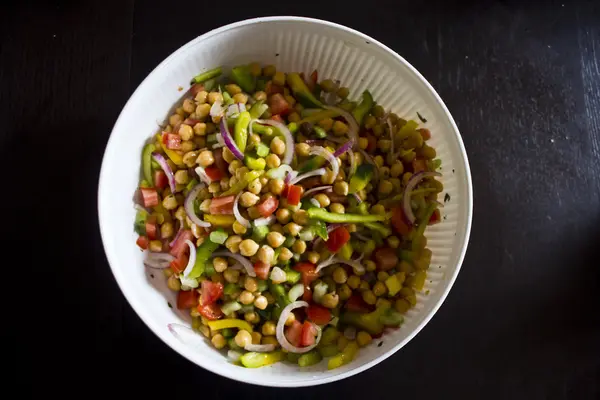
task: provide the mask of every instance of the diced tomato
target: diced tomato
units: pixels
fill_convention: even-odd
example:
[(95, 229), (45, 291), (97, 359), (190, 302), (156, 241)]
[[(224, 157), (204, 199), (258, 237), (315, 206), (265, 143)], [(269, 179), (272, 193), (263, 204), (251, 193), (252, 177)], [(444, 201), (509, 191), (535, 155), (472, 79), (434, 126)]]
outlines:
[(410, 227), (405, 220), (404, 213), (401, 207), (394, 207), (392, 210), (392, 215), (391, 222), (397, 233), (403, 236), (407, 235), (410, 231)]
[(280, 115), (276, 114), (271, 116), (271, 120), (273, 120), (275, 121), (283, 124), (284, 122), (283, 118)]
[(187, 266), (189, 260), (189, 256), (184, 253), (181, 254), (181, 255), (170, 263), (170, 267), (174, 272), (178, 273), (182, 273), (185, 269)]
[(429, 129), (423, 128), (421, 129), (419, 129), (418, 132), (420, 132), (421, 135), (424, 141), (429, 140), (431, 137), (431, 133)]
[(327, 248), (331, 252), (336, 252), (340, 250), (350, 239), (350, 234), (346, 228), (342, 226), (335, 229), (329, 234), (329, 238), (326, 243)]
[(262, 262), (263, 261), (257, 261), (254, 265), (254, 269), (257, 277), (260, 279), (264, 280), (268, 279), (268, 277), (270, 269), (270, 265)]
[(201, 84), (197, 83), (193, 85), (192, 85), (190, 89), (189, 90), (190, 94), (194, 96), (194, 97), (200, 92), (204, 90), (204, 86)]
[(269, 105), (272, 114), (277, 114), (284, 115), (288, 113), (290, 109), (290, 106), (288, 102), (281, 93), (277, 93), (270, 96), (269, 101)]
[(194, 238), (193, 234), (191, 230), (185, 230), (181, 232), (179, 237), (172, 247), (170, 253), (176, 257), (178, 257), (182, 254), (188, 249), (188, 245), (184, 242), (187, 240), (194, 242)]
[(149, 240), (148, 239), (146, 236), (139, 236), (136, 242), (136, 243), (141, 249), (146, 250), (148, 247)]
[(228, 165), (226, 161), (224, 159), (222, 153), (223, 155), (223, 148), (219, 149), (216, 149), (213, 153), (213, 154), (215, 161), (214, 165), (220, 170), (224, 177), (226, 174), (228, 169)]
[(346, 302), (344, 307), (348, 310), (354, 312), (365, 313), (370, 312), (372, 308), (365, 302), (361, 296), (357, 294), (353, 294)]
[(417, 174), (415, 173), (421, 172), (426, 170), (426, 161), (422, 159), (415, 159), (412, 161), (413, 173)]
[(284, 185), (284, 187), (282, 191), (281, 195), (283, 198), (287, 198), (287, 197), (289, 190), (289, 185)]
[(198, 294), (196, 290), (192, 289), (187, 291), (181, 290), (178, 292), (177, 299), (177, 309), (189, 309), (197, 305), (198, 301)]
[(441, 220), (441, 214), (439, 209), (436, 209), (432, 215), (429, 220), (428, 225), (433, 225), (439, 223)]
[(140, 190), (142, 197), (144, 207), (154, 207), (158, 205), (159, 204), (159, 200), (158, 193), (155, 188), (140, 188)]
[(287, 193), (286, 195), (288, 204), (292, 205), (294, 206), (299, 204), (302, 193), (303, 190), (301, 186), (295, 185), (291, 184), (293, 185), (287, 185)]
[(314, 70), (310, 75), (307, 85), (310, 91), (312, 92), (314, 89), (318, 81), (318, 71), (316, 70)]
[(221, 310), (220, 306), (214, 303), (213, 304), (209, 304), (203, 306), (199, 304), (197, 308), (198, 312), (203, 316), (209, 320), (216, 320), (222, 317), (223, 316), (223, 312)]
[(310, 287), (311, 286), (305, 286), (302, 298), (302, 300), (308, 303), (311, 303), (312, 301), (313, 296), (312, 295), (312, 291)]
[(301, 262), (294, 265), (293, 269), (301, 273), (302, 277), (302, 283), (307, 286), (319, 277), (319, 273), (316, 272), (316, 265), (309, 262)]
[(204, 280), (201, 285), (200, 296), (200, 305), (206, 305), (214, 303), (222, 297), (224, 288), (222, 283), (218, 282), (213, 282), (208, 280)]
[(233, 206), (235, 199), (234, 194), (229, 196), (221, 197), (212, 199), (210, 205), (210, 214), (229, 214), (229, 215), (233, 214)]
[(175, 150), (180, 150), (181, 148), (182, 139), (180, 135), (178, 134), (169, 133), (168, 135), (167, 133), (167, 141), (166, 146), (168, 149)]
[(224, 176), (223, 172), (216, 166), (212, 165), (210, 166), (205, 168), (205, 172), (207, 176), (212, 180), (210, 181), (217, 181), (221, 180)]
[(331, 312), (325, 307), (319, 305), (313, 304), (308, 307), (306, 312), (309, 319), (318, 325), (325, 325), (331, 320), (332, 316)]
[(366, 150), (369, 153), (373, 152), (376, 148), (377, 146), (377, 140), (375, 136), (371, 134), (367, 134), (366, 137), (368, 141), (368, 144)]
[(168, 179), (164, 171), (160, 170), (156, 170), (155, 172), (154, 170), (154, 186), (158, 189), (164, 189), (168, 184)]
[(158, 235), (157, 236), (158, 230), (158, 225), (154, 222), (150, 221), (146, 221), (145, 226), (146, 234), (148, 238), (148, 239), (153, 240), (157, 239)]
[(272, 214), (277, 210), (279, 204), (279, 200), (274, 197), (269, 197), (257, 205), (257, 209), (262, 216), (264, 217), (268, 217)]
[(296, 320), (290, 325), (292, 326), (287, 327), (285, 331), (285, 335), (287, 339), (292, 345), (296, 347), (300, 346), (300, 343), (303, 330), (303, 324)]
[(317, 334), (317, 331), (314, 325), (308, 321), (305, 321), (302, 327), (302, 331), (300, 341), (300, 346), (309, 346), (315, 343), (315, 338)]
[(273, 81), (268, 81), (265, 87), (265, 93), (268, 95), (275, 94), (280, 93), (278, 94), (284, 93), (283, 87), (280, 86), (273, 83), (271, 82)]

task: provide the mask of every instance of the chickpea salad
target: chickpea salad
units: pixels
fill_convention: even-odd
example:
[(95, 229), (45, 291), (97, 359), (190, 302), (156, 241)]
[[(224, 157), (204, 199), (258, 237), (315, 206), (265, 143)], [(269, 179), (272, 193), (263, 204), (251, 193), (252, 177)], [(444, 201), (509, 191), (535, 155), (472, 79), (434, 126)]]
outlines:
[(254, 63), (230, 69), (217, 68), (194, 76), (190, 90), (158, 133), (145, 146), (142, 153), (142, 177), (137, 194), (135, 230), (139, 236), (136, 243), (145, 253), (145, 266), (163, 271), (169, 288), (177, 293), (177, 308), (191, 313), (193, 330), (207, 337), (216, 349), (223, 349), (232, 362), (251, 369), (286, 360), (305, 368), (326, 358), (329, 370), (352, 362), (360, 348), (403, 324), (403, 315), (417, 303), (416, 293), (423, 290), (432, 255), (424, 235), (426, 226), (441, 222), (438, 197), (443, 190), (435, 148), (428, 145), (431, 133), (414, 120), (406, 120), (378, 105), (367, 89), (355, 101), (349, 100), (349, 89), (330, 79), (319, 81), (317, 70), (308, 76), (279, 71), (273, 66)]

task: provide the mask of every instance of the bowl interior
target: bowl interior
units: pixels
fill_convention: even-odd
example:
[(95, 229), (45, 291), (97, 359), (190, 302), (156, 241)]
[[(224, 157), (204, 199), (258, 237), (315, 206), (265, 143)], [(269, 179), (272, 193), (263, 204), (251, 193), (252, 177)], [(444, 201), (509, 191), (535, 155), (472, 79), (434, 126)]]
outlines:
[[(456, 125), (437, 94), (415, 69), (385, 46), (366, 36), (350, 29), (326, 22), (295, 17), (274, 17), (245, 21), (227, 26), (208, 33), (183, 46), (158, 66), (138, 88), (123, 110), (114, 128), (104, 156), (99, 187), (99, 214), (101, 231), (107, 257), (119, 285), (131, 305), (149, 327), (166, 343), (193, 362), (220, 375), (255, 384), (277, 386), (304, 386), (334, 381), (361, 371), (391, 355), (415, 335), (433, 315), (445, 297), (457, 274), (465, 252), (470, 228), (472, 205), (471, 181), (465, 152)], [(200, 72), (221, 65), (228, 67), (253, 61), (275, 65), (278, 70), (309, 73), (318, 68), (320, 78), (340, 79), (343, 85), (350, 88), (350, 98), (358, 98), (363, 90), (369, 89), (378, 103), (402, 117), (417, 120), (417, 111), (428, 120), (424, 125), (432, 131), (431, 143), (442, 160), (443, 185), (450, 198), (442, 210), (443, 222), (427, 229), (428, 246), (434, 252), (425, 290), (419, 294), (417, 306), (409, 312), (401, 328), (384, 336), (382, 346), (377, 339), (370, 347), (361, 350), (354, 362), (335, 370), (327, 371), (325, 362), (303, 369), (282, 363), (255, 370), (234, 366), (206, 341), (180, 341), (168, 331), (168, 323), (188, 323), (189, 318), (168, 306), (167, 301), (175, 304), (173, 295), (168, 291), (160, 271), (146, 271), (142, 263), (142, 254), (135, 244), (136, 236), (132, 228), (135, 213), (131, 199), (139, 179), (141, 149), (146, 140), (158, 131), (158, 126), (189, 86), (190, 78)]]

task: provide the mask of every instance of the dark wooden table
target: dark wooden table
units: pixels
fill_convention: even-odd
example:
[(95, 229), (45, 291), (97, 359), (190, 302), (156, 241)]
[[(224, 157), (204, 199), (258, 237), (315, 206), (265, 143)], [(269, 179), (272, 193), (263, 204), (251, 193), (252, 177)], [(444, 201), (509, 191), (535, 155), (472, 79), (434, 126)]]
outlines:
[[(372, 0), (362, 5), (316, 1), (284, 2), (186, 2), (111, 0), (103, 1), (16, 1), (0, 6), (0, 118), (5, 123), (0, 135), (4, 171), (3, 212), (5, 252), (18, 258), (3, 262), (6, 293), (4, 320), (16, 321), (3, 329), (8, 339), (12, 381), (23, 391), (78, 397), (100, 392), (114, 396), (135, 394), (137, 399), (170, 395), (212, 398), (370, 398), (468, 398), (485, 399), (598, 398), (600, 394), (600, 314), (599, 310), (600, 252), (600, 12), (598, 1), (409, 1)], [(247, 386), (215, 375), (191, 364), (158, 340), (129, 307), (113, 279), (102, 250), (96, 213), (97, 180), (104, 147), (116, 118), (132, 91), (160, 61), (180, 46), (204, 32), (230, 22), (256, 16), (281, 14), (310, 16), (335, 21), (357, 29), (386, 43), (419, 69), (440, 93), (459, 125), (470, 158), (475, 192), (474, 222), (469, 249), (460, 276), (444, 305), (424, 330), (400, 352), (374, 368), (348, 380), (311, 389), (284, 390)]]

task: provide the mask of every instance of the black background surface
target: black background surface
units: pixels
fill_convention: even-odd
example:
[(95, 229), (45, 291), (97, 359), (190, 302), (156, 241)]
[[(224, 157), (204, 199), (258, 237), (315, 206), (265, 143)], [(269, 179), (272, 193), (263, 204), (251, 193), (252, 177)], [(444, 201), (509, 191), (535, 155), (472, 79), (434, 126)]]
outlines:
[[(284, 398), (470, 398), (489, 399), (596, 398), (600, 396), (600, 319), (599, 306), (600, 253), (600, 8), (598, 2), (454, 1), (397, 1), (373, 0), (357, 4), (316, 1), (278, 2), (187, 2), (111, 0), (104, 1), (12, 2), (0, 6), (0, 148), (7, 190), (2, 195), (5, 250), (17, 260), (3, 262), (6, 289), (4, 327), (9, 383), (17, 383), (23, 395), (33, 390), (42, 396), (57, 392), (66, 397), (82, 397), (97, 393), (144, 398), (172, 396), (251, 399)], [(341, 382), (305, 389), (271, 389), (241, 384), (200, 369), (175, 353), (152, 334), (130, 308), (116, 285), (105, 258), (98, 229), (96, 197), (101, 158), (112, 127), (127, 98), (150, 71), (171, 52), (202, 33), (237, 20), (264, 15), (301, 15), (331, 20), (359, 30), (387, 44), (414, 65), (435, 87), (458, 122), (470, 160), (474, 186), (474, 219), (470, 245), (460, 275), (447, 300), (425, 329), (397, 354), (370, 370)]]

